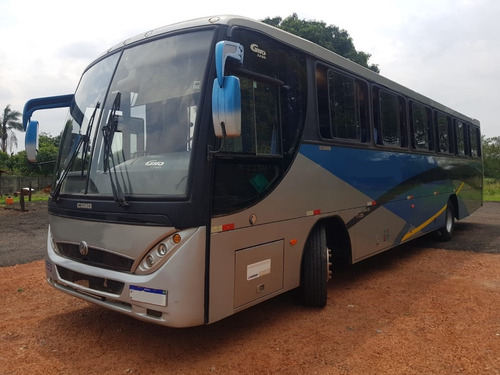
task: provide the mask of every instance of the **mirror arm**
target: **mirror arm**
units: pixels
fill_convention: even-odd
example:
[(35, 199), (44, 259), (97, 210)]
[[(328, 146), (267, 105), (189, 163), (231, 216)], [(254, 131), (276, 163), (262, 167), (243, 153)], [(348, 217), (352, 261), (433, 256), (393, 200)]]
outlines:
[(27, 102), (26, 103), (23, 110), (23, 128), (26, 132), (26, 129), (33, 113), (38, 110), (60, 108), (69, 107), (74, 97), (74, 94), (68, 94), (70, 95), (65, 95), (48, 97), (32, 99)]

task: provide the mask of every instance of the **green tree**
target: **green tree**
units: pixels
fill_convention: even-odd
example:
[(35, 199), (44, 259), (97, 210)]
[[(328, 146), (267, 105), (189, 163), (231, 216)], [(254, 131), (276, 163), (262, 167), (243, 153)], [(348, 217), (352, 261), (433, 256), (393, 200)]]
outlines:
[(14, 173), (19, 175), (26, 176), (40, 176), (40, 168), (38, 165), (32, 164), (28, 162), (27, 157), (26, 151), (23, 150), (12, 156), (11, 157)]
[(45, 133), (41, 133), (39, 137), (39, 149), (37, 157), (37, 161), (39, 164), (40, 170), (40, 174), (46, 177), (50, 175), (54, 172), (55, 162), (57, 156), (60, 137), (53, 137)]
[(332, 25), (326, 25), (324, 21), (306, 20), (300, 20), (295, 12), (293, 15), (283, 19), (281, 17), (267, 18), (261, 21), (265, 23), (296, 35), (315, 43), (377, 73), (380, 72), (378, 65), (372, 64), (369, 65), (368, 61), (371, 55), (361, 51), (357, 51), (352, 40), (347, 31), (336, 26)]
[(37, 160), (37, 164), (32, 164), (28, 162), (26, 152), (24, 150), (19, 152), (10, 158), (11, 159), (12, 169), (17, 173), (24, 176), (51, 176), (54, 171), (55, 161), (57, 157), (59, 141), (61, 136), (53, 137), (46, 133), (40, 133), (39, 138)]
[(485, 177), (493, 178), (500, 181), (500, 136), (490, 138), (486, 138), (482, 135), (482, 150), (484, 166), (484, 173)]
[(22, 123), (18, 120), (21, 115), (20, 112), (11, 110), (10, 105), (7, 105), (3, 111), (3, 115), (0, 119), (0, 148), (3, 152), (7, 152), (8, 146), (11, 153), (13, 146), (17, 146), (17, 138), (13, 130), (23, 131)]
[(7, 170), (9, 167), (9, 156), (6, 152), (0, 151), (0, 170)]

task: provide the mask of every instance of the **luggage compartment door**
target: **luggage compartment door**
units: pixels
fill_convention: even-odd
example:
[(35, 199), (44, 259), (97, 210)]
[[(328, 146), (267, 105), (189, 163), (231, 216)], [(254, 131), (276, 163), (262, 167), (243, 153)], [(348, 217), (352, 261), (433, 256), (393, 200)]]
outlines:
[(239, 250), (235, 252), (235, 273), (234, 308), (236, 309), (246, 304), (268, 295), (283, 288), (283, 264), (284, 244), (283, 240), (280, 240), (248, 248)]

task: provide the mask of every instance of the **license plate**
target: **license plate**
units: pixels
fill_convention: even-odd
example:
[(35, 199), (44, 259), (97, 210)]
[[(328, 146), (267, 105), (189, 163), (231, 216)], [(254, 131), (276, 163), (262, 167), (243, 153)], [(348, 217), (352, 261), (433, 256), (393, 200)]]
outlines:
[(161, 306), (167, 306), (167, 291), (158, 289), (147, 288), (138, 286), (130, 285), (129, 290), (130, 299), (134, 301), (146, 303)]

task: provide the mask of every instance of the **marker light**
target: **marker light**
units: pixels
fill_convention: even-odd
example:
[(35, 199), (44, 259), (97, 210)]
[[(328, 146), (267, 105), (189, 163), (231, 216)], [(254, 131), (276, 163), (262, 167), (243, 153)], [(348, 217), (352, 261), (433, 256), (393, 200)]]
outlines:
[(181, 238), (180, 234), (177, 233), (172, 236), (172, 241), (176, 244), (180, 243), (181, 242)]

